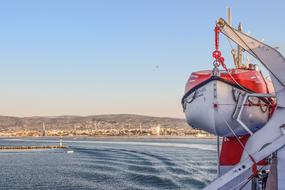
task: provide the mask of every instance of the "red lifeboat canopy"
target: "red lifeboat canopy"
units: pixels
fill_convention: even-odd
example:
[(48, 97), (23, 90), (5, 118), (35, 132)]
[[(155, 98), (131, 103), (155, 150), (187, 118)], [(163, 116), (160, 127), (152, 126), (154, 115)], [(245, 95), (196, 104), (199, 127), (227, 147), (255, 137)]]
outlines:
[(229, 69), (229, 73), (224, 70), (220, 70), (220, 76), (218, 77), (212, 77), (212, 70), (205, 70), (201, 71), (193, 72), (189, 78), (185, 88), (185, 94), (207, 81), (212, 79), (213, 78), (219, 79), (224, 81), (225, 82), (235, 85), (239, 85), (246, 89), (256, 93), (269, 93), (273, 92), (273, 90), (271, 82), (265, 80), (261, 72), (253, 69)]

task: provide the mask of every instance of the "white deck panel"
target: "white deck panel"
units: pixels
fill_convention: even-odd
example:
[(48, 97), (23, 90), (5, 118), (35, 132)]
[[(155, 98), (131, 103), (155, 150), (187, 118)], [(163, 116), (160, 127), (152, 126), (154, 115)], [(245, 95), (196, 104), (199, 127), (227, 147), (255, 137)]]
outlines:
[(278, 180), (278, 190), (285, 190), (285, 147), (284, 147), (278, 151), (277, 156), (277, 168), (278, 174), (277, 172)]

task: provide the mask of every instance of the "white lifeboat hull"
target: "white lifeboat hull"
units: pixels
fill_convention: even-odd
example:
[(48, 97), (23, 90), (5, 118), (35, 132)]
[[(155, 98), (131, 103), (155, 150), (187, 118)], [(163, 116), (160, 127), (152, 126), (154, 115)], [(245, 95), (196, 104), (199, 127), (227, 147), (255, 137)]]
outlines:
[[(244, 93), (246, 92), (227, 83), (220, 80), (210, 80), (210, 81), (191, 92), (188, 96), (184, 98), (183, 104), (186, 117), (187, 123), (193, 127), (220, 136), (234, 136), (233, 132), (234, 130), (235, 135), (244, 135), (249, 133), (232, 117), (236, 109), (237, 101), (239, 93)], [(241, 120), (253, 133), (259, 129), (268, 121), (269, 117), (269, 112), (266, 108), (258, 106), (245, 106), (241, 114)], [(258, 98), (251, 97), (250, 102), (258, 102)]]

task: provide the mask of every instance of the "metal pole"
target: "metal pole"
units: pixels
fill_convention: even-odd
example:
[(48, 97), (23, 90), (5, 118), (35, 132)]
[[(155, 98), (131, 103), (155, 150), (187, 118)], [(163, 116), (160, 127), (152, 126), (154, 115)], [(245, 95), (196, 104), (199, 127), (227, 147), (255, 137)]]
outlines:
[[(237, 65), (239, 69), (242, 65), (242, 47), (239, 45), (238, 44), (237, 51), (237, 57), (238, 61), (237, 59)], [(238, 26), (238, 31), (242, 32), (242, 25), (240, 22)]]
[(220, 174), (220, 162), (219, 164), (220, 158), (220, 138), (221, 137), (217, 136), (217, 175), (219, 178)]
[(227, 7), (227, 21), (230, 26), (232, 26), (232, 19), (231, 8), (229, 7)]

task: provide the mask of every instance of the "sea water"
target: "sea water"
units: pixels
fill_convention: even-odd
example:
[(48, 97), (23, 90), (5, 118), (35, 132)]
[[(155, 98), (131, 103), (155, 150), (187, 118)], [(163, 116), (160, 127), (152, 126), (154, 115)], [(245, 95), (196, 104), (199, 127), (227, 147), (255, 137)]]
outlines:
[[(151, 190), (182, 189), (201, 189), (216, 177), (216, 149), (215, 140), (211, 139), (202, 139), (180, 138), (177, 139), (149, 138), (70, 138), (68, 139), (63, 139), (63, 144), (68, 146), (71, 151), (63, 150), (54, 150), (0, 151), (0, 189), (54, 189), (71, 190), (84, 189), (113, 190), (128, 189), (132, 190), (139, 189)], [(59, 145), (59, 139), (53, 138), (9, 139), (0, 139), (0, 146), (19, 145)]]

